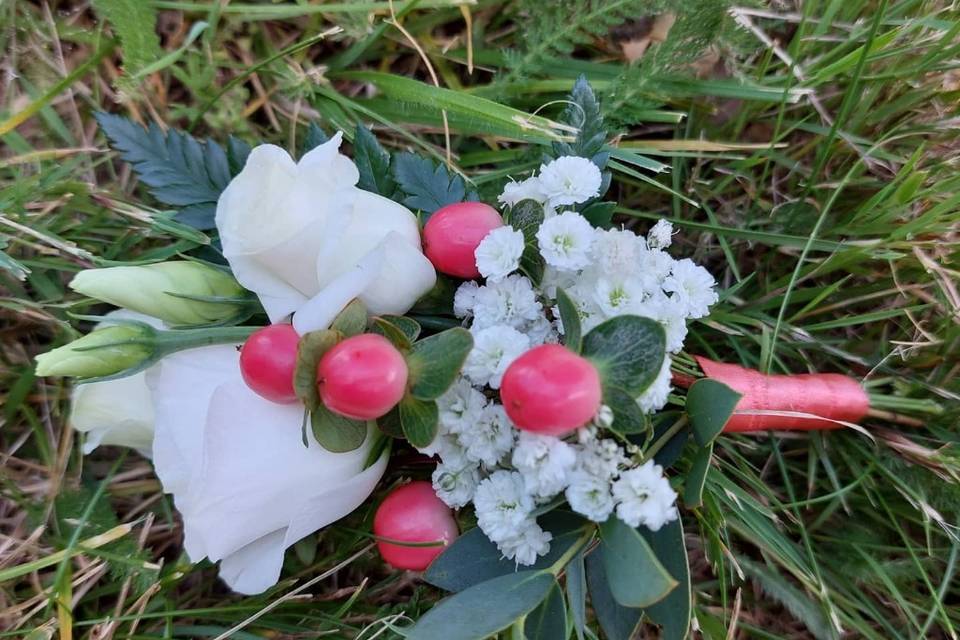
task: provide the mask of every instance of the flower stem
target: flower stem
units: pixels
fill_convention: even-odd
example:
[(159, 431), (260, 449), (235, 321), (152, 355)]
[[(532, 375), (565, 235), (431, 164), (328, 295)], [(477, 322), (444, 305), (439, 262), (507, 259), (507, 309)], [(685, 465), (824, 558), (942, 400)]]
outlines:
[(665, 432), (654, 442), (650, 446), (644, 453), (644, 460), (650, 459), (658, 452), (676, 435), (687, 425), (687, 416), (683, 415)]
[(166, 354), (182, 350), (219, 344), (240, 343), (245, 341), (250, 335), (262, 327), (248, 326), (235, 326), (231, 327), (221, 327), (160, 331), (157, 336), (157, 349), (158, 353)]

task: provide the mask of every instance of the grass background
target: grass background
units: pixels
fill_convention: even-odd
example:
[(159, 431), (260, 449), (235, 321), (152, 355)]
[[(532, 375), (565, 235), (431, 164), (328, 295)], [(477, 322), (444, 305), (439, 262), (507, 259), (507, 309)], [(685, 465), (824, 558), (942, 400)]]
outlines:
[[(688, 350), (776, 372), (841, 371), (866, 380), (879, 408), (912, 415), (916, 422), (867, 419), (866, 431), (721, 438), (700, 509), (683, 512), (694, 579), (696, 633), (708, 638), (956, 638), (960, 624), (958, 448), (958, 214), (957, 106), (960, 95), (960, 14), (950, 2), (843, 0), (730, 4), (719, 0), (670, 2), (677, 21), (656, 20), (668, 3), (636, 0), (404, 2), (270, 3), (98, 0), (92, 3), (0, 1), (0, 393), (0, 638), (395, 638), (390, 626), (427, 609), (441, 594), (407, 574), (388, 572), (370, 550), (369, 525), (375, 501), (288, 552), (281, 585), (260, 597), (229, 595), (209, 564), (190, 565), (181, 552), (179, 521), (145, 459), (108, 448), (86, 458), (65, 422), (69, 389), (62, 381), (34, 379), (32, 356), (77, 334), (69, 315), (93, 308), (64, 287), (76, 270), (113, 261), (162, 259), (207, 243), (209, 238), (175, 225), (107, 149), (91, 115), (99, 109), (184, 128), (223, 142), (228, 134), (296, 149), (310, 122), (351, 131), (356, 120), (372, 125), (383, 144), (447, 157), (486, 194), (538, 165), (540, 136), (520, 123), (474, 107), (478, 95), (533, 113), (556, 115), (576, 75), (585, 73), (599, 94), (621, 150), (612, 163), (619, 221), (641, 231), (663, 216), (682, 230), (673, 250), (708, 266), (726, 290), (711, 316), (692, 327)], [(429, 471), (413, 459), (399, 456), (382, 486)], [(317, 575), (323, 577), (298, 594), (292, 590)], [(411, 89), (397, 77), (422, 81)]]

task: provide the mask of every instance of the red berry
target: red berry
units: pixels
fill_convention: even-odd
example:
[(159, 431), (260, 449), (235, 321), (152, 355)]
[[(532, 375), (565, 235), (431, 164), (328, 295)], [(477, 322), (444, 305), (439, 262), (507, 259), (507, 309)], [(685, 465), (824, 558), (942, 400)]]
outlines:
[(408, 546), (377, 541), (379, 551), (385, 562), (395, 568), (422, 571), (458, 537), (458, 528), (451, 511), (436, 495), (430, 483), (425, 481), (416, 481), (398, 488), (389, 494), (377, 509), (374, 519), (373, 531), (376, 536), (393, 540), (414, 543), (436, 542), (443, 541), (444, 545), (428, 546)]
[(508, 416), (518, 428), (541, 434), (561, 436), (588, 423), (596, 414), (601, 404), (602, 392), (599, 374), (592, 363), (561, 345), (547, 344), (529, 350), (514, 361), (507, 369), (503, 377), (500, 392), (501, 401)]
[(333, 412), (352, 419), (371, 420), (383, 416), (401, 400), (404, 394), (408, 377), (408, 369), (402, 354), (385, 338), (377, 334), (362, 334), (343, 340), (325, 353), (318, 365), (318, 389), (324, 405)]
[(503, 220), (497, 211), (491, 206), (478, 202), (462, 202), (445, 206), (436, 211), (428, 220), (423, 231), (424, 253), (438, 271), (453, 276), (466, 279), (478, 278), (480, 273), (476, 265), (475, 250), (486, 235), (494, 229), (503, 226)]
[(284, 404), (296, 402), (297, 398), (293, 384), (299, 338), (298, 334), (290, 324), (275, 324), (258, 330), (248, 337), (240, 351), (240, 368), (243, 379), (249, 388), (262, 397), (272, 402)]

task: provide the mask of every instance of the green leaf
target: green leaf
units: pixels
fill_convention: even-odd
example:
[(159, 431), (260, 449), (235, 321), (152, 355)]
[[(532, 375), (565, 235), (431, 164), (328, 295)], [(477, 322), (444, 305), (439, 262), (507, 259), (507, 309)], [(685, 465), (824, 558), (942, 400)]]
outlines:
[(353, 156), (360, 176), (357, 186), (362, 189), (390, 198), (396, 190), (397, 186), (390, 173), (390, 157), (387, 151), (383, 148), (369, 129), (358, 122), (353, 141), (354, 151)]
[(545, 265), (545, 261), (540, 253), (536, 234), (545, 218), (543, 206), (537, 202), (529, 199), (521, 201), (512, 207), (507, 216), (507, 221), (513, 228), (522, 232), (524, 237), (525, 245), (520, 262), (520, 269), (534, 284), (539, 284), (542, 280)]
[[(576, 127), (578, 132), (573, 142), (558, 141), (552, 144), (554, 157), (572, 155), (592, 159), (602, 152), (608, 135), (604, 125), (599, 103), (593, 90), (583, 74), (577, 79), (567, 100), (567, 104), (560, 118), (561, 122)], [(597, 163), (601, 171), (605, 166), (605, 162)]]
[(645, 609), (647, 616), (654, 622), (662, 626), (662, 640), (682, 640), (688, 636), (692, 609), (692, 593), (682, 522), (678, 519), (665, 525), (657, 533), (643, 528), (640, 533), (649, 544), (655, 555), (678, 584), (666, 597)]
[(473, 586), (442, 601), (423, 616), (406, 634), (407, 640), (484, 640), (510, 626), (517, 620), (534, 610), (556, 586), (556, 581), (551, 574), (534, 570), (530, 570), (501, 576)]
[[(654, 457), (655, 463), (666, 469), (671, 467), (680, 459), (684, 448), (689, 438), (691, 430), (689, 426), (684, 426), (675, 434), (655, 453)], [(668, 431), (676, 422), (667, 418), (658, 422), (654, 429), (653, 440), (656, 441)]]
[(562, 640), (567, 638), (567, 618), (565, 602), (559, 585), (554, 584), (544, 600), (524, 619), (524, 633), (526, 640)]
[(641, 610), (622, 606), (615, 600), (609, 586), (605, 568), (605, 551), (602, 545), (586, 557), (586, 575), (592, 606), (601, 627), (608, 640), (631, 640), (642, 616)]
[(724, 426), (729, 419), (742, 395), (733, 390), (723, 383), (707, 378), (701, 378), (692, 384), (687, 392), (686, 403), (686, 411), (693, 429), (693, 435), (699, 445), (705, 446), (713, 441), (722, 431)]
[(443, 206), (464, 201), (467, 197), (465, 181), (458, 175), (451, 175), (444, 165), (409, 152), (405, 152), (394, 156), (391, 168), (393, 178), (404, 195), (402, 203), (413, 209), (418, 209), (427, 214), (431, 214)]
[(649, 423), (646, 417), (633, 397), (622, 389), (614, 386), (605, 386), (603, 390), (603, 403), (612, 409), (614, 416), (614, 420), (611, 426), (611, 430), (622, 435), (645, 433), (649, 427)]
[(404, 316), (388, 315), (378, 316), (383, 321), (387, 322), (401, 330), (410, 342), (416, 341), (421, 332), (421, 326), (416, 320)]
[(661, 325), (652, 319), (630, 315), (613, 317), (593, 328), (583, 339), (582, 353), (597, 366), (605, 386), (619, 387), (636, 398), (654, 381), (661, 368), (665, 357), (665, 334)]
[[(0, 250), (0, 269), (6, 271), (19, 280), (25, 280), (27, 275), (31, 272), (30, 269), (18, 261), (12, 258), (5, 252)], [(5, 249), (8, 243), (6, 238), (0, 237), (0, 249)]]
[[(476, 526), (462, 535), (430, 564), (423, 578), (431, 584), (442, 589), (457, 592), (499, 576), (515, 573), (517, 569), (516, 563), (504, 558), (498, 547)], [(565, 511), (555, 510), (538, 518), (538, 524), (553, 535), (549, 552), (538, 559), (531, 569), (546, 569), (559, 560), (581, 537), (586, 521), (578, 515)]]
[(150, 4), (141, 0), (93, 0), (93, 6), (98, 16), (112, 25), (114, 31), (122, 43), (123, 55), (123, 70), (126, 77), (130, 77), (162, 57), (162, 52), (159, 38), (156, 33), (156, 11)]
[(318, 443), (327, 450), (334, 453), (342, 453), (352, 451), (360, 447), (363, 443), (366, 437), (368, 426), (366, 422), (347, 418), (334, 413), (320, 403), (311, 413), (311, 425), (313, 434)]
[(422, 448), (429, 446), (436, 436), (438, 428), (439, 410), (435, 400), (421, 400), (408, 394), (401, 401), (398, 408), (399, 416), (403, 432), (408, 441), (415, 447)]
[(648, 543), (638, 532), (615, 517), (611, 517), (600, 526), (607, 579), (611, 592), (618, 603), (628, 607), (646, 607), (662, 599), (677, 585), (677, 581), (669, 574), (659, 561)]
[(405, 438), (399, 412), (399, 404), (376, 421), (379, 428), (383, 433), (393, 438)]
[(702, 506), (703, 501), (702, 497), (706, 479), (708, 473), (713, 452), (714, 445), (712, 442), (704, 447), (698, 448), (694, 456), (691, 467), (687, 475), (684, 486), (684, 503), (687, 508), (698, 508)]
[(171, 129), (165, 132), (153, 122), (146, 129), (126, 118), (98, 111), (95, 117), (113, 149), (117, 150), (123, 160), (130, 163), (142, 182), (150, 188), (150, 193), (159, 201), (176, 207), (207, 206), (190, 210), (180, 222), (202, 229), (212, 228), (216, 202), (232, 177), (227, 155), (219, 145), (209, 140), (202, 143), (188, 134)]
[(574, 629), (579, 640), (583, 640), (586, 621), (586, 595), (587, 591), (584, 558), (583, 552), (579, 552), (567, 566), (566, 573), (566, 591)]
[(414, 343), (407, 357), (409, 372), (411, 394), (418, 399), (431, 400), (440, 396), (452, 385), (460, 371), (473, 345), (472, 335), (464, 328), (452, 328)]
[(411, 314), (424, 315), (443, 315), (452, 316), (455, 293), (462, 282), (438, 273), (436, 283), (433, 288), (418, 300), (410, 311)]
[(330, 330), (320, 330), (305, 334), (299, 339), (294, 376), (294, 389), (298, 399), (303, 403), (309, 411), (314, 411), (321, 403), (317, 386), (317, 367), (322, 356), (340, 340), (340, 336), (337, 332)]
[(228, 164), (231, 175), (235, 176), (241, 172), (252, 149), (250, 145), (244, 141), (231, 135), (227, 138), (227, 154)]
[(612, 227), (612, 217), (617, 206), (617, 202), (603, 201), (588, 204), (581, 212), (581, 215), (589, 221), (594, 227), (605, 229)]
[(412, 341), (407, 336), (399, 327), (381, 317), (375, 317), (371, 326), (372, 332), (386, 337), (396, 348), (402, 351), (406, 351), (410, 349), (412, 345)]
[(569, 296), (563, 289), (558, 287), (556, 291), (556, 298), (563, 330), (564, 342), (565, 346), (575, 352), (580, 353), (582, 346), (582, 338), (580, 316), (577, 306)]
[(355, 298), (335, 317), (331, 324), (331, 329), (339, 332), (347, 337), (355, 336), (364, 333), (367, 325), (367, 309), (363, 302)]
[(300, 153), (301, 157), (310, 151), (323, 144), (329, 141), (329, 137), (323, 129), (314, 122), (310, 122), (307, 128), (307, 131), (301, 145)]

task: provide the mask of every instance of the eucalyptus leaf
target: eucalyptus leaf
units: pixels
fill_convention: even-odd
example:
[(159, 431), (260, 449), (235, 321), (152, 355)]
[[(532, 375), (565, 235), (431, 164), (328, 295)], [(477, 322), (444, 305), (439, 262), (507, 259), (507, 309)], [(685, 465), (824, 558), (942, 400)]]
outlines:
[[(518, 566), (512, 561), (506, 559), (494, 543), (489, 540), (479, 527), (475, 527), (462, 535), (430, 564), (423, 578), (435, 586), (450, 591), (460, 591), (498, 576), (515, 573)], [(559, 560), (584, 534), (586, 521), (574, 513), (557, 510), (538, 518), (538, 524), (553, 535), (548, 553), (538, 558), (532, 569), (546, 569)]]
[[(588, 205), (581, 211), (581, 215), (591, 223), (594, 227), (606, 229), (611, 227), (614, 212), (617, 206), (617, 202), (605, 201), (594, 202)], [(610, 176), (609, 172), (605, 172), (605, 175)], [(600, 189), (604, 191), (607, 189)]]
[(619, 387), (636, 398), (654, 381), (661, 368), (665, 357), (665, 334), (662, 326), (654, 320), (634, 315), (625, 315), (612, 318), (594, 327), (583, 339), (582, 353), (597, 367), (604, 385)]
[(614, 386), (605, 386), (603, 390), (603, 403), (613, 411), (614, 419), (610, 427), (615, 432), (623, 435), (644, 433), (648, 431), (649, 423), (646, 417), (634, 398), (624, 390)]
[[(691, 429), (689, 425), (685, 425), (666, 442), (654, 456), (655, 463), (666, 469), (672, 467), (680, 458), (689, 439)], [(676, 413), (672, 416), (661, 416), (654, 429), (653, 440), (656, 441), (663, 436), (674, 426), (676, 419)]]
[(422, 400), (432, 400), (437, 398), (450, 388), (460, 371), (473, 345), (473, 339), (468, 330), (458, 327), (444, 331), (414, 343), (406, 358), (409, 371), (411, 395)]
[(500, 576), (473, 586), (442, 601), (426, 613), (406, 634), (407, 640), (484, 640), (511, 626), (516, 621), (536, 609), (557, 585), (555, 578), (549, 573), (533, 570), (529, 570)]
[(642, 616), (642, 611), (637, 608), (624, 607), (615, 600), (609, 586), (605, 566), (606, 566), (604, 549), (602, 545), (586, 557), (586, 576), (592, 607), (594, 611), (607, 640), (631, 640)]
[(299, 340), (294, 375), (294, 389), (298, 399), (311, 411), (315, 410), (321, 403), (317, 386), (317, 367), (322, 356), (339, 341), (340, 336), (337, 332), (330, 330), (321, 330), (304, 334)]
[(399, 412), (399, 405), (392, 409), (386, 414), (376, 420), (378, 426), (381, 432), (393, 438), (405, 438)]
[(657, 532), (641, 529), (640, 533), (649, 544), (656, 556), (678, 584), (665, 598), (646, 608), (645, 612), (652, 621), (662, 626), (662, 640), (683, 640), (689, 633), (692, 609), (692, 590), (683, 530), (681, 521), (677, 519), (665, 525)]
[(574, 630), (579, 640), (583, 640), (586, 621), (586, 596), (587, 592), (584, 554), (580, 551), (567, 566), (566, 573), (566, 592)]
[(714, 444), (710, 443), (705, 447), (698, 448), (694, 456), (691, 467), (687, 475), (684, 487), (684, 503), (687, 508), (698, 508), (702, 506), (703, 500), (703, 492), (707, 475), (709, 471), (711, 458), (713, 453)]
[(421, 332), (421, 325), (415, 320), (406, 316), (384, 315), (379, 318), (399, 328), (404, 334), (410, 342), (416, 341)]
[(338, 415), (326, 408), (323, 404), (319, 404), (311, 413), (311, 426), (314, 437), (323, 448), (334, 453), (343, 453), (355, 450), (361, 446), (366, 438), (369, 425), (364, 421), (355, 420)]
[(701, 378), (693, 383), (688, 390), (686, 400), (686, 411), (692, 427), (694, 437), (698, 444), (705, 446), (713, 441), (720, 433), (734, 411), (736, 406), (742, 395), (721, 382), (707, 378)]
[(567, 637), (568, 633), (567, 626), (567, 615), (564, 597), (559, 585), (554, 584), (547, 596), (538, 607), (528, 614), (524, 621), (523, 629), (526, 640), (561, 640)]
[(367, 323), (367, 309), (363, 302), (355, 297), (333, 320), (330, 328), (341, 333), (347, 337), (351, 337), (364, 333)]
[(439, 410), (435, 400), (422, 400), (408, 394), (401, 401), (398, 408), (399, 417), (404, 435), (413, 446), (419, 448), (424, 448), (430, 445), (436, 436), (438, 430)]
[(662, 599), (676, 586), (677, 582), (660, 563), (647, 541), (633, 528), (625, 524), (616, 517), (611, 517), (600, 526), (604, 554), (605, 570), (610, 590), (617, 602), (626, 607), (646, 607)]
[(559, 310), (561, 322), (563, 327), (564, 345), (576, 353), (580, 353), (582, 346), (582, 332), (579, 312), (577, 306), (569, 296), (563, 289), (558, 287), (556, 291), (556, 299)]

